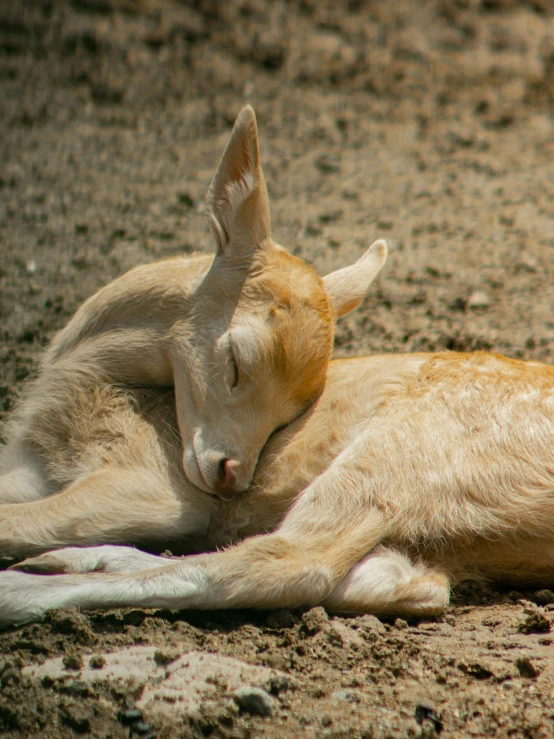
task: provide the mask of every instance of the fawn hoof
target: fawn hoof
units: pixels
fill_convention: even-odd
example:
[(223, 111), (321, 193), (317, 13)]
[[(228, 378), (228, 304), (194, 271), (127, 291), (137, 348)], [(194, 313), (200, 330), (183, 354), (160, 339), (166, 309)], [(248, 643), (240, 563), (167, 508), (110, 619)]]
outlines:
[(60, 574), (71, 572), (66, 563), (52, 555), (43, 555), (35, 558), (29, 558), (11, 566), (7, 569), (32, 574), (41, 574), (45, 575)]

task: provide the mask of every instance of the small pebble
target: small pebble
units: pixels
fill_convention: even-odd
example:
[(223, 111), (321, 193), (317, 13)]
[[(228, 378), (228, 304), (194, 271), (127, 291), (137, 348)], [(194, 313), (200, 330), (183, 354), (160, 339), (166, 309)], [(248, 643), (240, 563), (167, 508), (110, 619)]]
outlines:
[(546, 633), (551, 631), (551, 623), (548, 617), (537, 608), (537, 609), (531, 612), (527, 612), (526, 620), (519, 624), (518, 629), (519, 632), (527, 634), (538, 633)]
[(89, 667), (92, 669), (102, 669), (106, 664), (106, 659), (101, 655), (93, 655), (89, 661)]
[(124, 724), (129, 724), (142, 721), (142, 712), (135, 707), (128, 707), (121, 710), (118, 715), (119, 720)]
[(467, 303), (467, 308), (474, 309), (483, 309), (489, 307), (490, 303), (490, 297), (486, 292), (482, 291), (476, 291), (468, 298)]
[(516, 264), (516, 269), (519, 271), (525, 271), (531, 273), (536, 273), (538, 270), (538, 262), (534, 258), (529, 255), (522, 253), (519, 260)]
[(174, 649), (166, 648), (168, 649), (160, 649), (155, 651), (153, 657), (156, 664), (160, 666), (164, 666), (173, 662), (180, 657), (180, 650)]
[(359, 694), (354, 691), (348, 690), (340, 690), (334, 691), (331, 695), (331, 699), (337, 702), (356, 703), (360, 703), (360, 698)]
[(329, 618), (324, 608), (318, 606), (311, 609), (302, 616), (302, 623), (303, 631), (310, 636), (318, 633), (327, 626), (329, 622)]
[(274, 702), (271, 696), (265, 691), (259, 688), (247, 686), (239, 689), (233, 694), (233, 700), (236, 702), (240, 709), (254, 715), (268, 716), (273, 712)]
[(525, 655), (516, 659), (515, 663), (518, 670), (521, 676), (527, 678), (536, 679), (540, 673), (540, 670), (536, 668), (527, 655)]
[(281, 692), (286, 691), (290, 686), (290, 682), (288, 678), (284, 675), (278, 675), (270, 678), (268, 682), (268, 687), (271, 694), (277, 695)]
[(537, 604), (542, 606), (547, 605), (554, 603), (554, 592), (549, 589), (542, 589), (534, 593), (534, 599)]
[(83, 667), (83, 660), (81, 656), (73, 653), (69, 653), (64, 656), (62, 662), (64, 667), (69, 670), (81, 670)]

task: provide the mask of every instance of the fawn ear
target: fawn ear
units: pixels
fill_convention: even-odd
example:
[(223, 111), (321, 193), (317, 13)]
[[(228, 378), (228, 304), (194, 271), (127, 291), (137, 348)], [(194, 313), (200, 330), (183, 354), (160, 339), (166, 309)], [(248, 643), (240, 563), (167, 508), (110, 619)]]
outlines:
[(351, 311), (357, 307), (365, 296), (371, 284), (385, 263), (387, 255), (387, 243), (382, 239), (374, 242), (363, 256), (354, 264), (331, 273), (323, 278), (324, 285), (336, 315), (341, 316)]
[(207, 208), (208, 218), (216, 240), (218, 255), (243, 258), (251, 256), (270, 235), (271, 224), (268, 195), (260, 163), (257, 128), (255, 114), (251, 106), (245, 106), (239, 113), (232, 131), (231, 136), (207, 195)]

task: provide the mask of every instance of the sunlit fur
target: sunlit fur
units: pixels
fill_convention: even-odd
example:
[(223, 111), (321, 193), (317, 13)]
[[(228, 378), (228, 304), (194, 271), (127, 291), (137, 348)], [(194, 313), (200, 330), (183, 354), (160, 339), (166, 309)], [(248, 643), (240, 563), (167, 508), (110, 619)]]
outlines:
[[(0, 486), (0, 552), (22, 556), (66, 544), (158, 540), (198, 533), (207, 523), (215, 498), (198, 494), (182, 467), (183, 440), (178, 417), (179, 399), (172, 390), (136, 389), (121, 382), (123, 372), (133, 373), (130, 382), (139, 384), (139, 373), (157, 366), (151, 359), (168, 340), (183, 342), (183, 351), (187, 350), (187, 322), (179, 320), (185, 309), (193, 312), (190, 285), (203, 285), (202, 275), (209, 272), (212, 258), (201, 256), (189, 259), (179, 258), (135, 269), (99, 292), (83, 306), (47, 352), (37, 379), (30, 385), (8, 426), (8, 443), (3, 452), (3, 471)], [(236, 397), (227, 391), (226, 407), (215, 406), (216, 422), (227, 414), (229, 444), (248, 418), (265, 429), (264, 442), (272, 431), (305, 411), (317, 399), (324, 385), (333, 336), (334, 316), (326, 286), (311, 268), (276, 245), (266, 245), (253, 271), (233, 302), (239, 322), (254, 321), (259, 333), (253, 376), (242, 378), (243, 389)], [(366, 273), (368, 287), (386, 257), (379, 242), (370, 249), (375, 258), (373, 270)], [(145, 306), (143, 318), (149, 329), (134, 324), (139, 306)], [(135, 507), (131, 518), (119, 510), (129, 502)], [(129, 298), (130, 314), (123, 309), (125, 291)], [(163, 500), (172, 501), (169, 520)], [(180, 304), (177, 298), (180, 289), (184, 298)], [(144, 518), (146, 527), (135, 525)], [(151, 326), (158, 326), (159, 339)]]

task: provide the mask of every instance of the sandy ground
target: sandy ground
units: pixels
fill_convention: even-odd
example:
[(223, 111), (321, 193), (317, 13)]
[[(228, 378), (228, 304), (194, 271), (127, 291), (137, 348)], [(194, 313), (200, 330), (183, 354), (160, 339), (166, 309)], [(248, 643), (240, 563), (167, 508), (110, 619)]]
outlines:
[[(41, 348), (88, 294), (133, 265), (211, 245), (200, 205), (238, 109), (248, 99), (256, 108), (276, 239), (324, 272), (352, 261), (373, 238), (386, 237), (392, 251), (383, 275), (362, 308), (339, 325), (336, 355), (389, 351), (485, 348), (512, 356), (553, 361), (554, 345), (554, 4), (548, 0), (420, 0), (379, 1), (161, 0), (5, 0), (0, 3), (0, 308), (2, 338), (0, 408), (5, 417), (37, 362)], [(0, 734), (32, 737), (302, 737), (554, 737), (554, 593), (501, 590), (483, 585), (463, 585), (455, 593), (448, 614), (434, 621), (329, 618), (321, 609), (271, 613), (180, 613), (132, 611), (85, 615), (52, 613), (44, 622), (0, 633)], [(185, 700), (172, 692), (176, 683), (193, 687)], [(249, 686), (265, 690), (256, 699)]]

